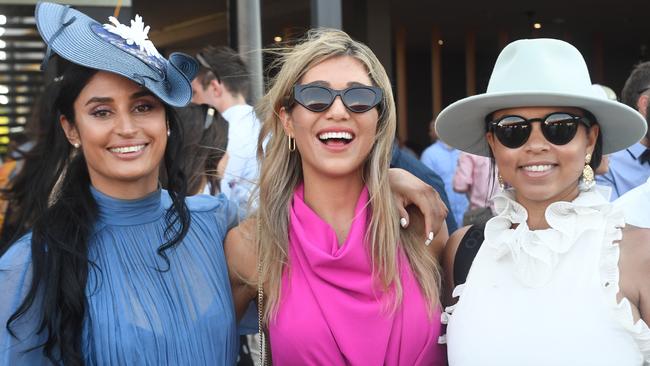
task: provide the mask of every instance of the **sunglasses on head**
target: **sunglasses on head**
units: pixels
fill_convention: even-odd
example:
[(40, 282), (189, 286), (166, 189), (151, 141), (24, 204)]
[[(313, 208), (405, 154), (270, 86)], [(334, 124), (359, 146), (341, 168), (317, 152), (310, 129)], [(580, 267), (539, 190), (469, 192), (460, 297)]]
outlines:
[(210, 65), (206, 60), (201, 51), (197, 53), (195, 58), (201, 66), (208, 70), (211, 74), (212, 73), (217, 81), (221, 82), (221, 80), (218, 74), (217, 73)]
[(583, 123), (586, 127), (591, 127), (592, 121), (587, 117), (564, 112), (554, 112), (542, 118), (537, 118), (527, 119), (523, 117), (514, 115), (507, 115), (492, 121), (488, 121), (488, 130), (492, 132), (503, 145), (509, 148), (518, 148), (525, 144), (531, 134), (533, 122), (540, 122), (541, 131), (547, 141), (555, 145), (564, 145), (570, 142), (575, 136), (577, 132), (579, 123)]
[(293, 96), (294, 101), (313, 112), (322, 112), (328, 109), (333, 103), (336, 97), (340, 96), (344, 105), (350, 112), (361, 113), (368, 111), (375, 107), (381, 102), (383, 94), (382, 89), (378, 87), (361, 85), (355, 85), (341, 90), (337, 90), (321, 85), (308, 84), (304, 85), (294, 85)]

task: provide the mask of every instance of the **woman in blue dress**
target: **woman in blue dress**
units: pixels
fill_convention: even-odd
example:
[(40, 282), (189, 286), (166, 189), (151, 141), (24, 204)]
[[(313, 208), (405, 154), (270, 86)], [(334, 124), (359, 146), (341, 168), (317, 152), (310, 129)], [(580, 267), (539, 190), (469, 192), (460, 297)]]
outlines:
[[(237, 343), (234, 311), (222, 245), (227, 228), (235, 223), (235, 211), (223, 197), (200, 196), (185, 198), (186, 180), (175, 158), (181, 145), (181, 128), (171, 106), (183, 106), (191, 100), (191, 81), (198, 67), (192, 58), (178, 53), (165, 60), (147, 38), (147, 30), (137, 15), (130, 28), (115, 21), (105, 26), (68, 7), (43, 2), (36, 7), (36, 24), (50, 51), (71, 62), (57, 81), (59, 94), (52, 102), (51, 127), (31, 152), (42, 157), (37, 166), (32, 165), (14, 184), (10, 196), (21, 197), (31, 212), (31, 232), (12, 245), (0, 259), (0, 365), (64, 364), (69, 365), (232, 365), (236, 362)], [(159, 168), (167, 170), (168, 190), (159, 189)]]

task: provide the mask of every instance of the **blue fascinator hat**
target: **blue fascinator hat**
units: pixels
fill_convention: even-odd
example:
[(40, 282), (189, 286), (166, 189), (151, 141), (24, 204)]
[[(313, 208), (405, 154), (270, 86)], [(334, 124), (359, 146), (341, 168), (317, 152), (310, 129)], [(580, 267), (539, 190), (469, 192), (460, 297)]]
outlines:
[(198, 70), (198, 64), (192, 57), (181, 53), (172, 53), (168, 60), (163, 57), (148, 38), (149, 25), (145, 27), (140, 16), (136, 15), (130, 26), (123, 25), (113, 17), (109, 18), (110, 24), (101, 24), (84, 14), (68, 6), (51, 3), (39, 2), (36, 6), (35, 15), (38, 31), (48, 47), (44, 62), (45, 64), (53, 52), (69, 61), (85, 67), (111, 72), (125, 77), (148, 89), (165, 103), (177, 107), (184, 106), (190, 102), (192, 95), (191, 82)]

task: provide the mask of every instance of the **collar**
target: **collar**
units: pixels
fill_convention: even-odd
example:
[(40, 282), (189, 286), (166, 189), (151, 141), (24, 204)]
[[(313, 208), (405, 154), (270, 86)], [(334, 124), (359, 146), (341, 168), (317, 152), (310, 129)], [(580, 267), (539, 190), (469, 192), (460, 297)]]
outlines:
[(236, 120), (249, 113), (254, 113), (253, 107), (247, 104), (237, 104), (239, 105), (234, 105), (228, 108), (221, 114), (223, 118), (230, 123)]
[[(527, 224), (528, 215), (526, 209), (520, 204), (514, 200), (514, 190), (509, 190), (498, 194), (494, 199), (496, 211), (498, 215), (488, 221), (485, 228), (485, 244), (494, 250), (494, 256), (497, 261), (510, 257), (514, 264), (515, 274), (519, 281), (529, 287), (541, 287), (550, 281), (562, 255), (570, 250), (582, 235), (590, 231), (602, 230), (611, 211), (612, 207), (602, 193), (594, 188), (582, 192), (571, 202), (561, 201), (555, 202), (548, 206), (545, 212), (545, 217), (551, 228), (542, 230), (530, 230)], [(512, 228), (513, 224), (517, 224), (516, 228)]]
[(453, 147), (448, 145), (444, 142), (442, 140), (438, 140), (437, 143), (440, 143), (442, 147), (448, 151), (453, 151), (456, 149)]
[(138, 225), (155, 221), (159, 219), (164, 213), (163, 203), (161, 199), (163, 190), (159, 189), (141, 198), (130, 200), (120, 199), (108, 196), (91, 186), (91, 192), (97, 204), (98, 210), (98, 222), (108, 225), (128, 226)]
[(635, 160), (638, 160), (639, 156), (648, 148), (639, 142), (637, 142), (637, 143), (627, 148), (627, 152), (631, 155), (632, 155)]

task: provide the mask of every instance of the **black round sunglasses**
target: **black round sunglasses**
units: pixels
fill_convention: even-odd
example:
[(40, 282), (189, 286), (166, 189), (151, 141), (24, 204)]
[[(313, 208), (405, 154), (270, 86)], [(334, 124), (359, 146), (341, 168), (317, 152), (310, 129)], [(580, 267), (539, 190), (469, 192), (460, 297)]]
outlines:
[(523, 117), (515, 115), (507, 115), (492, 121), (488, 121), (488, 130), (493, 132), (499, 141), (505, 146), (509, 148), (518, 148), (525, 144), (529, 138), (532, 130), (532, 122), (540, 122), (541, 131), (547, 141), (555, 145), (564, 145), (570, 142), (576, 135), (579, 123), (583, 123), (586, 127), (590, 127), (593, 123), (589, 117), (575, 115), (570, 113), (560, 112), (553, 112), (542, 118), (537, 118), (527, 119)]
[(342, 90), (333, 89), (323, 85), (308, 84), (304, 85), (294, 85), (293, 96), (294, 101), (313, 112), (322, 112), (328, 109), (333, 103), (336, 97), (340, 96), (345, 107), (350, 111), (356, 113), (362, 113), (370, 110), (375, 107), (381, 102), (383, 94), (382, 89), (374, 86), (354, 85)]

